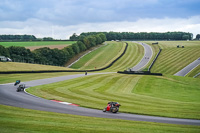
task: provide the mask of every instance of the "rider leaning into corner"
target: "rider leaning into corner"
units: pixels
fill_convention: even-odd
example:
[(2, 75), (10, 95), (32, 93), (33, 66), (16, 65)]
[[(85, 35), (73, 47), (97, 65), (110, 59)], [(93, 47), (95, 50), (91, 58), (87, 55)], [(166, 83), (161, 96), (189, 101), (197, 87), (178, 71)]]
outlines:
[(19, 91), (23, 91), (25, 88), (25, 84), (23, 82), (22, 84), (20, 80), (16, 80), (15, 84), (13, 85), (17, 87), (16, 91), (19, 92)]
[(119, 106), (122, 106), (117, 102), (108, 102), (107, 107), (103, 109), (103, 113), (104, 112), (108, 111), (113, 113), (117, 113), (119, 109)]

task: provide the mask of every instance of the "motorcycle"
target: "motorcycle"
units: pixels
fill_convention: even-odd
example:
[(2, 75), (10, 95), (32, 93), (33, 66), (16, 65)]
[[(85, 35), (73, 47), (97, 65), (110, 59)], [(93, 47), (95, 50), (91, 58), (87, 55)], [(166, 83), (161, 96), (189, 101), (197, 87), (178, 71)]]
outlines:
[(117, 113), (119, 110), (119, 106), (122, 106), (117, 102), (108, 102), (107, 107), (103, 109), (103, 112), (110, 111), (108, 112)]
[(19, 92), (20, 91), (24, 91), (25, 87), (25, 84), (20, 84), (21, 81), (19, 80), (17, 80), (14, 85), (15, 86), (17, 86), (19, 83), (19, 86), (18, 86), (16, 91)]

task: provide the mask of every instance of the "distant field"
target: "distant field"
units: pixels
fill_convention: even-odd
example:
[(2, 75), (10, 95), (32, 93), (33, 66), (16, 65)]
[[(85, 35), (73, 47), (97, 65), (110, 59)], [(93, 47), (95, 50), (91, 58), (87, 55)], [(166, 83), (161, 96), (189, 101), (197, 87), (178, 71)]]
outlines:
[(108, 101), (117, 101), (123, 105), (120, 108), (120, 112), (124, 112), (140, 114), (152, 115), (170, 117), (187, 118), (200, 119), (200, 93), (199, 88), (200, 84), (199, 79), (190, 78), (173, 76), (167, 77), (145, 76), (137, 75), (115, 74), (96, 75), (88, 76), (65, 81), (51, 84), (39, 86), (29, 88), (28, 91), (33, 94), (47, 99), (54, 99), (73, 103), (78, 104), (84, 107), (103, 109)]
[(109, 64), (120, 55), (124, 51), (125, 47), (125, 43), (121, 42), (107, 42), (108, 44), (97, 49), (86, 55), (77, 62), (71, 66), (71, 68), (78, 69), (95, 69), (101, 68), (107, 66)]
[(2, 45), (6, 47), (13, 46), (20, 46), (25, 47), (34, 46), (38, 46), (53, 45), (70, 45), (76, 42), (77, 41), (30, 41), (26, 42), (0, 42), (0, 45)]
[(176, 45), (187, 47), (185, 48), (190, 47), (200, 47), (200, 41), (144, 41), (144, 42), (152, 45), (152, 43), (156, 42), (160, 43), (158, 44), (161, 49), (175, 48), (178, 46)]

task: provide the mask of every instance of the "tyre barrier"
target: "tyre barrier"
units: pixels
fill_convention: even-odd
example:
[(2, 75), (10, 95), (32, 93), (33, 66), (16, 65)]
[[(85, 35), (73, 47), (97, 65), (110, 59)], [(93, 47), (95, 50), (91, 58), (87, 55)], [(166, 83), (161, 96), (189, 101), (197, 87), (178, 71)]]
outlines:
[(127, 74), (131, 74), (144, 75), (151, 75), (162, 76), (162, 73), (152, 73), (149, 71), (128, 71), (124, 70), (126, 71), (119, 71), (116, 73)]
[(114, 60), (107, 66), (102, 68), (89, 70), (49, 70), (35, 71), (8, 71), (2, 72), (4, 71), (0, 72), (0, 74), (10, 74), (25, 73), (46, 73), (61, 72), (92, 72), (104, 70), (110, 67), (118, 60), (124, 55), (127, 49), (128, 45), (128, 44), (127, 42), (124, 50), (122, 54)]
[(150, 71), (150, 70), (153, 66), (155, 62), (160, 54), (162, 50), (161, 48), (158, 53), (154, 59), (151, 65), (149, 66), (148, 71)]

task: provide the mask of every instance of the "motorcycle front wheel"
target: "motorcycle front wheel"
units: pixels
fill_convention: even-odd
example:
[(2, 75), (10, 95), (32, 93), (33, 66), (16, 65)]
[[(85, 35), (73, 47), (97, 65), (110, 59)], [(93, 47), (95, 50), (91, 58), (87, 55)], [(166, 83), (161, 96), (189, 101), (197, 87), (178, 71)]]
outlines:
[(119, 109), (116, 107), (115, 106), (112, 110), (112, 113), (117, 113)]

